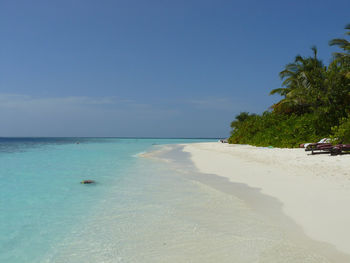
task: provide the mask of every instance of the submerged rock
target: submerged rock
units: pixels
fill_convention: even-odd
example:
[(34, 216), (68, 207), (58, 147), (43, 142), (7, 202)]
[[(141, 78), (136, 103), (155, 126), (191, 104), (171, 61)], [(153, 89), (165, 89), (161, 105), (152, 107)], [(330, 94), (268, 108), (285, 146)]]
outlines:
[(84, 180), (79, 183), (84, 184), (92, 184), (96, 182), (93, 180)]

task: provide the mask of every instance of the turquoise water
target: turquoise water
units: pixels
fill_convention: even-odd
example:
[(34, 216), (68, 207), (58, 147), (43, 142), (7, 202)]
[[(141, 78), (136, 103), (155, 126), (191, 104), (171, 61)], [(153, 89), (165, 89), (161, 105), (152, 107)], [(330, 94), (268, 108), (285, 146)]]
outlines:
[[(213, 262), (262, 263), (308, 263), (347, 262), (349, 261), (330, 260), (308, 243), (300, 242), (290, 238), (284, 229), (253, 209), (249, 204), (237, 195), (239, 191), (248, 190), (239, 186), (230, 191), (226, 181), (222, 183), (216, 181), (220, 177), (198, 173), (179, 146), (161, 146), (167, 144), (213, 141), (217, 140), (162, 139), (74, 138), (54, 138), (48, 139), (38, 138), (8, 139), (0, 138), (0, 262), (13, 263), (62, 263), (140, 263), (173, 263), (184, 262), (209, 263)], [(85, 179), (93, 179), (98, 183), (91, 185), (84, 185), (79, 182)], [(143, 157), (139, 154), (149, 151), (154, 153)], [(223, 184), (226, 190), (219, 190)]]
[[(118, 188), (118, 204), (126, 205), (133, 197), (142, 204), (144, 188), (138, 186), (142, 172), (134, 170), (140, 160), (134, 155), (151, 149), (156, 144), (162, 144), (200, 141), (204, 140), (168, 139), (128, 139), (106, 138), (95, 139), (79, 138), (63, 138), (40, 139), (26, 138), (10, 139), (0, 138), (0, 262), (40, 262), (55, 255), (58, 244), (70, 237), (83, 226), (88, 217), (95, 216), (96, 208), (100, 208), (107, 195)], [(85, 179), (97, 180), (95, 185), (83, 185), (78, 182)], [(132, 191), (139, 191), (136, 196), (131, 196)]]

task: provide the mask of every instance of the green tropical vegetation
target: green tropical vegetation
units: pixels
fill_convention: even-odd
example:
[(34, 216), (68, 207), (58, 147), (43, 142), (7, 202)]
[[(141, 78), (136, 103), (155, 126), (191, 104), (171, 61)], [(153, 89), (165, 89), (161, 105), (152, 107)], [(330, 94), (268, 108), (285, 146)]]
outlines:
[[(281, 88), (274, 89), (269, 93), (281, 95), (282, 99), (270, 107), (270, 109), (259, 115), (246, 112), (241, 112), (230, 125), (232, 129), (229, 143), (249, 144), (259, 146), (292, 147), (298, 147), (301, 143), (318, 141), (322, 137), (331, 137), (335, 143), (350, 143), (350, 42), (346, 39), (341, 38), (330, 40), (329, 45), (338, 47), (341, 51), (333, 53), (333, 60), (326, 66), (318, 57), (317, 48), (312, 46), (312, 55), (308, 57), (296, 56), (293, 62), (286, 65), (279, 75), (282, 81)], [(346, 27), (346, 37), (350, 36), (350, 23)]]

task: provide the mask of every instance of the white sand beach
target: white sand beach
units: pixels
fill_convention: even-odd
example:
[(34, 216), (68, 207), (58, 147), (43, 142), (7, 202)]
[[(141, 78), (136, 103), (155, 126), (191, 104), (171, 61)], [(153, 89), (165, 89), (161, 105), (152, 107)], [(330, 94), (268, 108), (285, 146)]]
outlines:
[(310, 155), (302, 149), (286, 149), (255, 147), (244, 145), (231, 145), (212, 142), (208, 143), (184, 144), (183, 151), (189, 153), (191, 159), (196, 167), (201, 173), (214, 174), (227, 178), (232, 182), (245, 184), (251, 187), (258, 188), (262, 194), (276, 198), (281, 202), (283, 212), (300, 226), (307, 236), (315, 240), (330, 244), (343, 253), (350, 254), (350, 155), (331, 156), (327, 154)]

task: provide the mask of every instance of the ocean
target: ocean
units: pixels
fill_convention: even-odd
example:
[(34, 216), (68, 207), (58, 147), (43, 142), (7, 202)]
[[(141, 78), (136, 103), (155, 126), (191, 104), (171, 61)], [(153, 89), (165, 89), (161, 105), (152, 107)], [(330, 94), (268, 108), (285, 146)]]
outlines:
[[(56, 250), (85, 227), (89, 218), (105, 214), (114, 205), (123, 209), (131, 209), (131, 205), (139, 205), (143, 208), (146, 188), (144, 174), (136, 167), (144, 164), (137, 157), (138, 153), (146, 151), (156, 144), (162, 144), (199, 141), (204, 140), (170, 139), (130, 139), (108, 138), (0, 138), (0, 262), (30, 262), (55, 261), (55, 255), (61, 252)], [(92, 179), (97, 182), (93, 185), (83, 185), (79, 183), (85, 179)], [(110, 200), (106, 200), (110, 195), (113, 199), (115, 204), (110, 204)]]
[[(256, 212), (237, 196), (220, 191), (194, 178), (195, 171), (188, 160), (183, 156), (183, 166), (162, 160), (141, 157), (142, 153), (163, 149), (161, 145), (214, 141), (210, 139), (145, 139), (99, 138), (0, 138), (0, 262), (13, 263), (63, 262), (67, 263), (96, 262), (261, 262), (328, 262), (325, 258), (289, 240), (284, 231)], [(88, 179), (95, 180), (95, 184), (86, 185), (79, 182)]]

